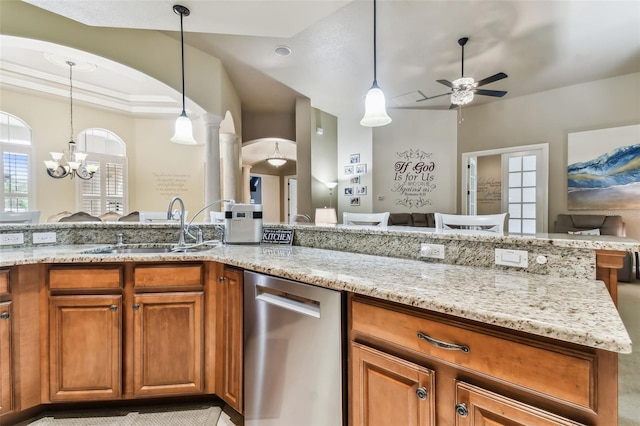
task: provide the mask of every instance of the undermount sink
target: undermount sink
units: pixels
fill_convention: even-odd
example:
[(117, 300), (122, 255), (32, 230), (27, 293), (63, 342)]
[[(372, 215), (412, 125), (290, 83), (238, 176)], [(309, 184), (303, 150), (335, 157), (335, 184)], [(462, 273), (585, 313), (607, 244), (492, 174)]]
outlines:
[(99, 251), (96, 253), (107, 254), (128, 254), (159, 253), (168, 253), (172, 252), (172, 247), (153, 247), (151, 248), (114, 248), (106, 249), (103, 251)]
[(207, 244), (203, 245), (179, 247), (166, 245), (164, 246), (134, 247), (120, 247), (116, 246), (106, 247), (84, 251), (83, 254), (150, 254), (173, 253), (175, 254), (180, 253), (191, 253), (208, 250), (216, 246), (214, 245)]

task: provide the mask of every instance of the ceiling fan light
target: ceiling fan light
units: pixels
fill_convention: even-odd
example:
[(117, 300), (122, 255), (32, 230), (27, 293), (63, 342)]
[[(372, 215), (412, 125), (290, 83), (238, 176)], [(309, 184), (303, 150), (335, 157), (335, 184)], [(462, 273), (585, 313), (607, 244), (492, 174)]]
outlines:
[(388, 115), (386, 111), (386, 103), (384, 94), (374, 81), (374, 84), (366, 95), (365, 104), (365, 112), (364, 116), (360, 122), (361, 126), (372, 127), (376, 127), (389, 124), (392, 120)]
[(465, 105), (471, 102), (474, 98), (474, 92), (469, 90), (462, 90), (454, 89), (451, 95), (451, 103), (455, 105)]
[(196, 145), (197, 141), (193, 138), (193, 133), (192, 123), (184, 111), (177, 119), (175, 125), (175, 132), (173, 136), (170, 141), (174, 143), (186, 145)]
[(463, 77), (455, 80), (452, 83), (455, 87), (465, 89), (469, 89), (474, 88), (476, 87), (474, 79), (469, 77)]

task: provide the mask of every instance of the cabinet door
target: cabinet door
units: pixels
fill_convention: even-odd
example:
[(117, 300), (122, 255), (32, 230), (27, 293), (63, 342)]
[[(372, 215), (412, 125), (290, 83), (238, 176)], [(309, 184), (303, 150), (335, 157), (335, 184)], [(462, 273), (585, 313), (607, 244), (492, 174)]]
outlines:
[(13, 369), (11, 355), (12, 350), (11, 339), (11, 301), (4, 303), (0, 303), (0, 414), (4, 414), (12, 411), (13, 405), (12, 373)]
[(484, 389), (462, 382), (456, 382), (456, 426), (482, 425), (505, 426), (534, 425), (538, 426), (565, 425), (581, 425), (570, 420), (519, 402), (488, 391)]
[(435, 425), (435, 417), (434, 372), (423, 367), (353, 342), (351, 348), (351, 410), (353, 418), (352, 426), (376, 426), (401, 425), (412, 426)]
[(178, 292), (174, 293), (153, 293), (134, 296), (134, 341), (133, 345), (134, 361), (134, 395), (141, 396), (199, 393), (203, 392), (203, 349), (204, 345), (203, 322), (203, 292)]
[(216, 394), (220, 397), (239, 413), (243, 413), (243, 292), (243, 276), (242, 271), (230, 268), (225, 268), (223, 278), (219, 283), (217, 290), (218, 296), (217, 339)]
[(122, 350), (121, 295), (116, 295), (79, 296), (51, 296), (50, 302), (50, 401), (113, 399), (121, 397), (122, 369)]

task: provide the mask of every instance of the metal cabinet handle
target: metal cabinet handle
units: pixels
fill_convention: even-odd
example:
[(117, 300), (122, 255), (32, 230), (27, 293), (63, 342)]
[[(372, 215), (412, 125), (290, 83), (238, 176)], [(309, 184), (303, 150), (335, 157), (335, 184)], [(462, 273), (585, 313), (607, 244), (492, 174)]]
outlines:
[(470, 352), (469, 346), (464, 345), (460, 345), (443, 342), (433, 338), (421, 332), (418, 332), (417, 337), (425, 340), (433, 345), (443, 349), (450, 350), (459, 350), (466, 353)]
[(139, 304), (134, 304), (133, 306), (133, 310), (135, 311), (139, 310), (140, 306)]
[(427, 390), (424, 386), (417, 389), (416, 392), (417, 397), (421, 400), (426, 400), (428, 395), (428, 391)]
[(218, 280), (220, 283), (224, 283), (225, 282), (225, 278), (224, 276), (220, 276), (218, 279)]
[(109, 308), (110, 311), (115, 312), (117, 309), (118, 308), (117, 305), (113, 304), (115, 305), (111, 305)]
[(8, 312), (2, 312), (2, 314), (0, 314), (0, 318), (3, 319), (9, 319), (10, 315), (10, 313)]
[(465, 403), (459, 403), (455, 405), (456, 413), (456, 414), (462, 417), (466, 417), (468, 415), (468, 411), (467, 407)]

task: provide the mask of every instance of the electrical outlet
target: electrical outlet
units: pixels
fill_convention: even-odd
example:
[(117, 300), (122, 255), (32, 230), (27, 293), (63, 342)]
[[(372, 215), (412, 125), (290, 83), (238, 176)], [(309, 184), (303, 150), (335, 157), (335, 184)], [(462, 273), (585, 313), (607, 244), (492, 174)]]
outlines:
[(528, 267), (528, 252), (524, 250), (513, 250), (499, 249), (495, 248), (495, 264), (498, 265), (518, 267), (522, 267), (524, 268)]
[(55, 243), (56, 241), (56, 232), (41, 232), (39, 233), (33, 233), (33, 244), (50, 243)]
[(440, 244), (435, 244), (421, 243), (420, 256), (421, 257), (439, 259), (444, 259), (445, 255), (445, 249), (444, 245)]
[(0, 245), (14, 245), (23, 244), (24, 242), (24, 234), (22, 233), (10, 233), (6, 234), (0, 234)]

